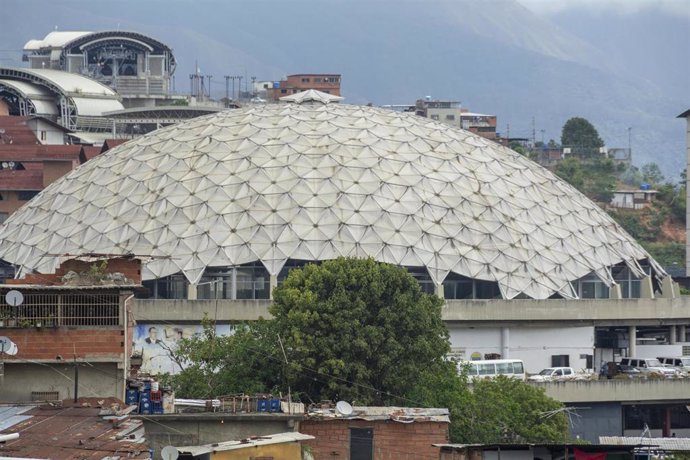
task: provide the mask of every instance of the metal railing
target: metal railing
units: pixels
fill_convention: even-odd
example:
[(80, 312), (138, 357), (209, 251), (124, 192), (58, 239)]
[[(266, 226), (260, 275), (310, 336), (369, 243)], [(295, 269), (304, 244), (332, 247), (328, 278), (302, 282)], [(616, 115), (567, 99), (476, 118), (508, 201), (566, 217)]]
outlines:
[(18, 307), (4, 306), (0, 307), (0, 317), (1, 327), (49, 327), (72, 326), (117, 326), (120, 322), (120, 298), (118, 294), (63, 294), (52, 293), (48, 294), (27, 294), (24, 303)]

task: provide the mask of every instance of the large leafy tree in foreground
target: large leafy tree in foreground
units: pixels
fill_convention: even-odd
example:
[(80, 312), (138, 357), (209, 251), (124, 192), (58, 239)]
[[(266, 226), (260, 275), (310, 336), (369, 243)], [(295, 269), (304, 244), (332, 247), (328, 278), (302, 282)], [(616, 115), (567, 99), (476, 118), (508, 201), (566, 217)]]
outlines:
[(306, 402), (323, 400), (346, 400), (359, 405), (389, 405), (449, 408), (451, 417), (450, 438), (452, 442), (474, 443), (525, 442), (562, 442), (568, 438), (567, 422), (561, 404), (547, 397), (542, 390), (521, 381), (503, 378), (469, 383), (466, 373), (459, 373), (455, 362), (444, 359), (449, 350), (448, 332), (441, 318), (442, 299), (422, 292), (418, 283), (405, 269), (369, 260), (341, 258), (291, 271), (286, 281), (274, 291), (273, 320), (252, 322), (237, 326), (233, 336), (218, 336), (212, 323), (206, 321), (203, 333), (189, 339), (183, 339), (175, 356), (184, 370), (170, 379), (178, 396), (206, 398), (232, 393), (279, 392), (286, 394), (289, 387), (294, 398)]
[(415, 279), (405, 269), (367, 259), (352, 259), (340, 258), (317, 265), (310, 264), (301, 269), (291, 271), (287, 279), (274, 293), (274, 302), (271, 307), (277, 328), (290, 359), (290, 382), (313, 399), (338, 399), (353, 400), (360, 404), (405, 404), (402, 398), (418, 383), (421, 373), (441, 364), (449, 349), (448, 332), (441, 318), (442, 299), (424, 293)]

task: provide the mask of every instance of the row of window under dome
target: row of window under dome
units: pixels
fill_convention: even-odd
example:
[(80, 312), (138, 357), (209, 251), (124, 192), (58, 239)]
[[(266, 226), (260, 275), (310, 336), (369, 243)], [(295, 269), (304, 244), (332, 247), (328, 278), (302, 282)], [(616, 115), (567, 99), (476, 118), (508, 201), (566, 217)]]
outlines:
[[(196, 287), (194, 296), (190, 295), (189, 283), (182, 273), (143, 282), (146, 291), (139, 296), (161, 299), (270, 299), (271, 283), (269, 274), (263, 265), (259, 262), (232, 267), (221, 267), (207, 268)], [(443, 283), (443, 291), (438, 294), (449, 300), (458, 299), (502, 299), (498, 283), (490, 281), (477, 280), (450, 273)], [(593, 273), (591, 273), (572, 283), (575, 291), (581, 299), (601, 299), (610, 297), (610, 288)], [(641, 294), (641, 279), (636, 277), (624, 263), (611, 267), (612, 277), (621, 288), (621, 298), (639, 298)], [(407, 267), (408, 272), (418, 281), (423, 291), (430, 294), (436, 293), (435, 286), (426, 269), (422, 267)], [(277, 285), (283, 284), (290, 270), (304, 266), (308, 261), (292, 261), (287, 262), (277, 277)], [(650, 266), (643, 265), (644, 271), (650, 275)], [(551, 298), (561, 298), (557, 293)]]

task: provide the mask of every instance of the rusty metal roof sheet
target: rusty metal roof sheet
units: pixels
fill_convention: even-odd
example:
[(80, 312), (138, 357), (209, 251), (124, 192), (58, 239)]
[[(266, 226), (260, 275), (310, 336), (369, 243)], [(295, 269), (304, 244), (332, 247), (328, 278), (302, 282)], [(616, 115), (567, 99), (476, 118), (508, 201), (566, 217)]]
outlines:
[(445, 408), (412, 408), (406, 407), (354, 406), (351, 415), (346, 416), (339, 414), (333, 409), (319, 409), (310, 411), (308, 415), (310, 418), (337, 419), (357, 419), (370, 421), (383, 420), (389, 420), (402, 423), (429, 422), (450, 423), (449, 414), (449, 410)]
[(149, 451), (143, 435), (143, 427), (140, 420), (128, 419), (117, 424), (99, 415), (103, 407), (109, 407), (115, 400), (108, 399), (99, 401), (98, 398), (81, 398), (77, 404), (66, 401), (61, 405), (27, 406), (5, 406), (0, 409), (0, 418), (4, 412), (15, 413), (15, 423), (7, 427), (3, 426), (3, 434), (19, 433), (19, 438), (0, 445), (0, 457), (23, 457), (73, 459), (99, 459), (115, 456), (137, 459), (149, 458)]

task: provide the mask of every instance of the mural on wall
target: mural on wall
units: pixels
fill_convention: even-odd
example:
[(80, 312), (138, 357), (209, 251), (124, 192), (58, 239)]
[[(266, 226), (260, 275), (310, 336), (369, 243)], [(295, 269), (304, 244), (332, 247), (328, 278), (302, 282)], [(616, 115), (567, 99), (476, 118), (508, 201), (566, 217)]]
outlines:
[[(171, 357), (177, 348), (178, 341), (184, 338), (190, 338), (201, 333), (203, 329), (201, 324), (184, 324), (186, 325), (151, 323), (138, 323), (133, 330), (133, 342), (132, 346), (133, 354), (141, 355), (142, 359), (141, 371), (153, 374), (176, 373), (181, 370), (180, 365)], [(227, 324), (216, 324), (216, 335), (231, 335), (233, 326)]]

